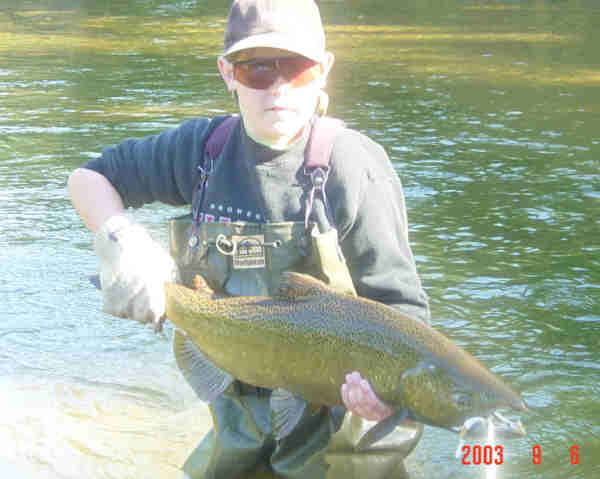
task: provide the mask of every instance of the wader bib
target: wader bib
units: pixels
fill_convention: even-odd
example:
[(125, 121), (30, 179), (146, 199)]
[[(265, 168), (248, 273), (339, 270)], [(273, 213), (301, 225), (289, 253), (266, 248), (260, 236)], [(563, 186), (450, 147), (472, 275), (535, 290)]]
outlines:
[[(271, 433), (270, 390), (235, 381), (226, 392), (210, 404), (214, 427), (185, 462), (183, 470), (190, 479), (229, 479), (253, 477), (277, 477), (311, 479), (364, 478), (368, 474), (371, 479), (405, 477), (403, 460), (416, 445), (422, 435), (422, 427), (399, 427), (391, 434), (366, 450), (356, 453), (354, 447), (362, 435), (372, 424), (340, 408), (309, 410), (291, 434), (280, 441), (275, 441)], [(305, 170), (310, 179), (305, 208), (305, 222), (244, 223), (211, 223), (194, 221), (203, 201), (203, 191), (210, 171), (205, 171), (194, 194), (192, 214), (169, 220), (170, 251), (178, 265), (183, 283), (192, 287), (193, 276), (201, 274), (214, 290), (237, 296), (270, 296), (277, 293), (282, 271), (296, 271), (312, 274), (340, 292), (356, 294), (350, 275), (339, 246), (337, 232), (330, 222), (310, 222), (314, 201), (321, 201), (330, 220), (324, 188), (327, 178), (329, 160), (335, 131), (339, 124), (330, 123), (326, 126), (313, 127), (305, 160)], [(220, 145), (207, 141), (205, 162), (216, 160), (228, 136), (212, 131)], [(337, 121), (330, 118), (318, 121)]]

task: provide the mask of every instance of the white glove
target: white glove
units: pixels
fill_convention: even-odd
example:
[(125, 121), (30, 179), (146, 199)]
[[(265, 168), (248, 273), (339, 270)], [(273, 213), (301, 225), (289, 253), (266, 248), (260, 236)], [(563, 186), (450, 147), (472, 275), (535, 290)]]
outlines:
[(173, 259), (159, 244), (154, 241), (143, 227), (133, 223), (126, 216), (116, 215), (106, 220), (95, 234), (94, 241), (94, 249), (101, 262), (101, 271), (100, 278), (104, 299), (104, 311), (115, 316), (131, 318), (144, 323), (151, 322), (155, 324), (155, 330), (159, 330), (165, 311), (165, 302), (164, 283), (177, 281), (178, 275), (177, 267)]

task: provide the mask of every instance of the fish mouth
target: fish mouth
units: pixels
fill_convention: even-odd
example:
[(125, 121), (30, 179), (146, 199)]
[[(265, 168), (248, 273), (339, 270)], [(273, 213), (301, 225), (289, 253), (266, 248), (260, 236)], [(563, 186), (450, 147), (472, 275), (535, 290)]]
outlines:
[(522, 438), (526, 435), (526, 431), (520, 420), (512, 421), (504, 417), (498, 412), (493, 412), (488, 418), (478, 417), (474, 417), (467, 419), (463, 425), (459, 428), (453, 428), (452, 430), (460, 435), (460, 441), (469, 440), (480, 440), (487, 439), (490, 427), (493, 427), (496, 439), (507, 440)]

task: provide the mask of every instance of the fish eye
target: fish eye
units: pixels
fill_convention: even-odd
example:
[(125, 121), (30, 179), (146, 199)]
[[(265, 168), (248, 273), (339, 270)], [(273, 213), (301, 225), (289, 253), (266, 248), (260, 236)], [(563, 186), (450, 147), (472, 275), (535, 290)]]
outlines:
[(452, 393), (452, 399), (455, 404), (460, 408), (466, 408), (471, 407), (472, 403), (473, 403), (472, 400), (471, 395), (465, 393), (460, 391), (456, 391)]

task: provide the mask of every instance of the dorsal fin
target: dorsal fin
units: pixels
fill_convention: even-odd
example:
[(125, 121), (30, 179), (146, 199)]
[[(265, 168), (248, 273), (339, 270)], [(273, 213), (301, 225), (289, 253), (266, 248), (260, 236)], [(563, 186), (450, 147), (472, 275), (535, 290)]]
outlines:
[(287, 299), (291, 301), (297, 301), (305, 299), (309, 297), (317, 296), (334, 293), (326, 284), (310, 275), (293, 272), (288, 272), (282, 273), (278, 294), (279, 298)]

